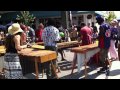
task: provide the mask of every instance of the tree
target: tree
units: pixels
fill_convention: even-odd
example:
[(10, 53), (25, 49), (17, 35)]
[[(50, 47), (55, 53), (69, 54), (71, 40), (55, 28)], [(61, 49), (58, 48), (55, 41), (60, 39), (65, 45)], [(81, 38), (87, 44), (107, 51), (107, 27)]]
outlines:
[(19, 20), (24, 24), (30, 26), (32, 25), (35, 19), (35, 18), (32, 13), (31, 15), (29, 11), (20, 11), (21, 15), (17, 15), (17, 18), (15, 19)]
[(109, 14), (108, 19), (107, 17), (107, 22), (109, 22), (109, 23), (114, 19), (116, 19), (116, 15), (115, 15), (114, 11), (110, 11)]

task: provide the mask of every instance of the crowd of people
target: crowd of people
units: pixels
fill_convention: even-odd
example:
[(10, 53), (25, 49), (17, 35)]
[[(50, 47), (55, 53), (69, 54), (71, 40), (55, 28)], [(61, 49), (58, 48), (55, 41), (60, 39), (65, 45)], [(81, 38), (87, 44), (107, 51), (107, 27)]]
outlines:
[[(23, 24), (21, 23), (14, 23), (9, 27), (8, 28), (8, 34), (4, 35), (0, 33), (0, 40), (1, 42), (3, 35), (5, 38), (5, 43), (6, 51), (4, 64), (5, 72), (5, 77), (8, 79), (19, 79), (23, 78), (22, 71), (18, 54), (18, 51), (31, 46), (30, 42), (31, 43), (40, 42), (44, 42), (45, 49), (55, 51), (57, 54), (59, 51), (62, 57), (62, 60), (65, 60), (63, 53), (64, 53), (64, 50), (58, 50), (57, 42), (67, 42), (77, 40), (82, 43), (79, 45), (81, 46), (88, 45), (94, 43), (98, 40), (99, 43), (98, 46), (100, 49), (100, 53), (99, 58), (102, 65), (102, 67), (98, 73), (105, 72), (109, 70), (108, 65), (109, 60), (117, 60), (119, 59), (118, 55), (119, 56), (118, 52), (119, 52), (120, 52), (120, 41), (119, 43), (120, 37), (120, 27), (118, 21), (114, 19), (108, 24), (107, 22), (106, 24), (103, 17), (99, 16), (96, 18), (97, 22), (100, 26), (99, 31), (97, 28), (94, 23), (93, 21), (91, 26), (89, 22), (87, 25), (85, 23), (81, 23), (80, 27), (79, 29), (76, 25), (72, 25), (72, 26), (71, 30), (67, 30), (66, 28), (62, 27), (62, 24), (58, 21), (53, 20), (55, 19), (48, 19), (47, 25), (45, 26), (44, 27), (43, 23), (40, 23), (37, 30), (35, 30), (31, 27)], [(51, 62), (48, 62), (44, 63), (44, 68), (48, 79), (51, 79), (56, 78), (51, 67)], [(74, 63), (77, 63), (77, 55), (75, 52), (74, 57)], [(56, 62), (58, 60), (55, 60), (52, 62), (57, 68), (58, 66)], [(118, 51), (117, 53), (116, 47), (117, 49), (118, 47)]]

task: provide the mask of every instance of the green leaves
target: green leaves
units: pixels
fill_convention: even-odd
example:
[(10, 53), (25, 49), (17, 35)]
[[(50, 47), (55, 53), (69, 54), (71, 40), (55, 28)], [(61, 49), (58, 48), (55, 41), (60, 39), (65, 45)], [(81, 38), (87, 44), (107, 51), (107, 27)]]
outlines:
[(32, 13), (31, 15), (29, 11), (20, 11), (21, 15), (17, 15), (17, 18), (15, 19), (19, 20), (24, 24), (30, 26), (32, 25), (35, 19), (34, 15)]
[(108, 15), (107, 22), (111, 23), (110, 22), (114, 19), (116, 19), (116, 16), (114, 12), (112, 11), (110, 12), (109, 13), (109, 17)]

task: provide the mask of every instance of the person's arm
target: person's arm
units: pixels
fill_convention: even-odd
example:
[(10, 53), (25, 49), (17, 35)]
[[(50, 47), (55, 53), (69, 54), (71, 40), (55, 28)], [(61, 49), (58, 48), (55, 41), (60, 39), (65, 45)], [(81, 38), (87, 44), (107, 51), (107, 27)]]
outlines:
[(54, 33), (55, 36), (54, 37), (56, 43), (58, 43), (61, 38), (59, 32), (59, 30), (57, 28)]
[(15, 46), (16, 50), (20, 51), (21, 50), (28, 47), (26, 46), (28, 45), (22, 45), (21, 47), (20, 42), (20, 37), (21, 39), (20, 35), (16, 35), (14, 38)]
[(100, 26), (98, 35), (96, 39), (99, 39), (101, 35), (102, 35), (104, 31), (103, 27)]

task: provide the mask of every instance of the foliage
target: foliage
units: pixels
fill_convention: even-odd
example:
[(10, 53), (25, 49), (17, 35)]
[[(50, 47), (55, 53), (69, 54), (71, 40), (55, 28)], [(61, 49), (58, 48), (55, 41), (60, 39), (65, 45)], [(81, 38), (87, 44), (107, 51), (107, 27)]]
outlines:
[(108, 15), (107, 22), (111, 23), (110, 22), (114, 19), (116, 19), (116, 16), (114, 12), (112, 11), (110, 12), (109, 13), (109, 17)]
[(20, 11), (21, 15), (17, 15), (17, 18), (15, 19), (19, 20), (24, 24), (30, 26), (32, 25), (35, 19), (35, 18), (32, 13), (31, 15), (29, 11)]

